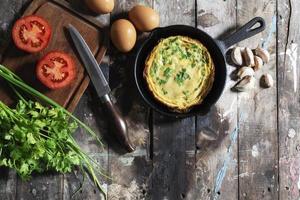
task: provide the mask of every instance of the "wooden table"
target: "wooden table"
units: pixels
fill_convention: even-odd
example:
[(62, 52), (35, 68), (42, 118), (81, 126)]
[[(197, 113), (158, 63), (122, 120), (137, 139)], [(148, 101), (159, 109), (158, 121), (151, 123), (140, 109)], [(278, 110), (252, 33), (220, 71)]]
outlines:
[[(230, 90), (234, 83), (229, 77), (224, 94), (208, 115), (176, 120), (161, 116), (147, 107), (137, 94), (132, 81), (131, 72), (136, 49), (128, 54), (119, 53), (112, 45), (104, 62), (109, 62), (109, 80), (118, 104), (127, 118), (131, 138), (138, 148), (134, 153), (124, 154), (113, 139), (108, 136), (104, 114), (92, 105), (89, 87), (74, 113), (106, 139), (107, 147), (103, 151), (80, 129), (75, 135), (83, 149), (99, 161), (113, 180), (103, 180), (103, 186), (107, 189), (108, 199), (171, 199), (226, 199), (230, 200), (239, 199), (298, 199), (300, 195), (300, 109), (298, 47), (300, 41), (299, 18), (300, 1), (295, 0), (148, 0), (135, 1), (117, 0), (113, 13), (96, 17), (107, 26), (115, 19), (121, 17), (136, 3), (141, 3), (152, 7), (161, 14), (161, 27), (173, 24), (185, 24), (200, 28), (217, 38), (234, 30), (255, 16), (262, 16), (267, 22), (266, 31), (238, 45), (254, 48), (259, 45), (269, 50), (272, 60), (255, 75), (258, 81), (262, 73), (270, 73), (276, 82), (275, 87), (268, 89), (261, 89), (258, 84), (250, 93), (235, 93)], [(62, 175), (50, 173), (35, 176), (28, 182), (21, 181), (14, 172), (2, 169), (0, 180), (0, 200), (11, 199), (69, 199), (80, 184), (82, 177), (79, 173)], [(30, 0), (0, 0), (0, 45), (4, 47), (10, 37), (9, 31), (13, 22), (22, 12)], [(84, 184), (82, 191), (74, 199), (100, 199), (99, 192), (88, 179)], [(80, 11), (87, 12), (78, 0), (71, 4)], [(228, 76), (235, 68), (228, 65)], [(138, 43), (144, 39), (142, 34)]]

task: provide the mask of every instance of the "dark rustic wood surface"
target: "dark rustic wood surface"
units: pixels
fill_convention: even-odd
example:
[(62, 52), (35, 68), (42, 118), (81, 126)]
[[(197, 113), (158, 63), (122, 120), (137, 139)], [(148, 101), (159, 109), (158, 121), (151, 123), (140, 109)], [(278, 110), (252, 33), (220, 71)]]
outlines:
[[(110, 14), (93, 17), (107, 27), (117, 18), (126, 17), (126, 13), (136, 2), (152, 7), (160, 13), (162, 26), (174, 24), (187, 24), (204, 30), (216, 38), (222, 38), (255, 16), (262, 16), (267, 22), (266, 31), (239, 44), (253, 48), (261, 46), (269, 50), (272, 60), (255, 75), (257, 79), (265, 72), (272, 74), (276, 84), (272, 89), (261, 89), (258, 84), (252, 92), (235, 94), (230, 89), (235, 82), (228, 78), (223, 95), (208, 115), (176, 120), (164, 117), (148, 108), (142, 101), (136, 92), (132, 78), (132, 68), (136, 50), (147, 34), (140, 34), (136, 47), (132, 52), (125, 54), (120, 53), (111, 44), (104, 61), (109, 67), (105, 67), (105, 72), (110, 81), (116, 101), (125, 115), (129, 126), (129, 133), (132, 140), (138, 147), (136, 151), (125, 155), (108, 132), (101, 108), (96, 107), (92, 86), (87, 89), (74, 113), (103, 137), (107, 147), (101, 150), (81, 129), (77, 131), (76, 136), (81, 146), (104, 167), (104, 171), (111, 176), (112, 180), (102, 179), (103, 186), (107, 191), (108, 199), (156, 199), (195, 199), (199, 200), (214, 199), (274, 199), (291, 200), (300, 198), (300, 135), (299, 66), (298, 62), (299, 24), (299, 14), (300, 4), (298, 0), (213, 0), (168, 0), (164, 1), (154, 0), (115, 0), (115, 10)], [(35, 176), (29, 182), (22, 182), (12, 170), (1, 169), (0, 186), (0, 199), (70, 199), (83, 178), (79, 172), (63, 175), (49, 173)], [(13, 23), (23, 12), (30, 0), (0, 0), (0, 44), (2, 53), (10, 38), (10, 30)], [(99, 192), (88, 179), (84, 184), (83, 190), (73, 198), (77, 199), (101, 199)], [(69, 0), (74, 9), (85, 15), (89, 14), (88, 9), (83, 5), (81, 0)], [(228, 64), (228, 77), (236, 69)]]

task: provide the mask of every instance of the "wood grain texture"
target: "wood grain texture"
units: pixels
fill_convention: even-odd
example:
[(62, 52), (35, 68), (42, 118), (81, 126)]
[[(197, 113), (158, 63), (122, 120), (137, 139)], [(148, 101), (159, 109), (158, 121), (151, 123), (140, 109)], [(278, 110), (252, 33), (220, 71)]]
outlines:
[[(97, 135), (103, 138), (107, 134), (107, 126), (106, 121), (102, 117), (104, 114), (101, 108), (95, 99), (95, 95), (93, 92), (93, 88), (89, 88), (85, 95), (81, 99), (77, 108), (74, 114), (80, 118), (83, 122), (89, 126), (95, 131)], [(84, 152), (86, 152), (95, 160), (99, 163), (102, 168), (102, 172), (107, 175), (109, 174), (108, 169), (108, 152), (107, 148), (101, 148), (98, 143), (89, 136), (87, 134), (84, 130), (80, 129), (74, 135), (76, 140), (82, 148)], [(75, 170), (75, 172), (64, 176), (63, 188), (64, 194), (64, 199), (70, 199), (74, 193), (80, 186), (82, 184), (83, 178), (82, 174), (79, 170)], [(102, 195), (94, 184), (90, 178), (86, 177), (82, 190), (75, 195), (73, 199), (89, 199), (94, 200), (98, 199), (100, 200)], [(108, 180), (104, 177), (98, 177), (101, 182), (103, 188), (107, 191), (106, 181)], [(107, 143), (103, 140), (105, 145)]]
[[(24, 8), (30, 1), (31, 0), (23, 1), (16, 1), (5, 0), (1, 1), (0, 11), (2, 18), (1, 16), (0, 25), (0, 60), (1, 60), (3, 52), (7, 47), (11, 40), (11, 36), (10, 38), (11, 33), (10, 29), (11, 29), (13, 21), (20, 16)], [(0, 168), (0, 174), (1, 172), (0, 181), (0, 198), (4, 200), (9, 200), (16, 199), (16, 193), (17, 189), (16, 185), (17, 181), (17, 176), (15, 171), (7, 169), (8, 168)]]
[(36, 174), (28, 181), (22, 181), (19, 177), (17, 178), (16, 187), (17, 188), (16, 193), (16, 199), (28, 199), (53, 200), (57, 200), (62, 199), (63, 192), (62, 191), (63, 182), (62, 181), (62, 175), (52, 172), (45, 172), (47, 173), (40, 174)]
[[(195, 117), (192, 117), (184, 119), (171, 119), (167, 117), (164, 117), (153, 111), (153, 156), (152, 191), (151, 195), (152, 199), (193, 199), (193, 187), (195, 183)], [(177, 1), (175, 2), (170, 0), (164, 1), (160, 1), (154, 0), (154, 9), (160, 13), (160, 17), (161, 26), (166, 26), (174, 24), (183, 24), (193, 26), (195, 26), (195, 1), (191, 0), (185, 1)], [(174, 13), (182, 13), (179, 15)]]
[[(231, 200), (238, 199), (238, 189), (237, 142), (237, 95), (229, 89), (235, 83), (229, 78), (231, 73), (236, 69), (227, 64), (227, 82), (224, 92), (214, 108), (213, 107), (207, 116), (197, 117), (196, 141), (197, 149), (197, 154), (196, 158), (197, 164), (197, 199), (226, 199)], [(236, 26), (236, 17), (235, 0), (219, 1), (217, 4), (212, 1), (205, 1), (197, 0), (197, 27), (205, 31), (213, 37), (221, 39), (226, 35), (235, 30)]]
[[(112, 200), (117, 199), (143, 199), (149, 197), (149, 188), (151, 185), (151, 177), (149, 176), (152, 170), (152, 163), (149, 157), (150, 153), (149, 151), (150, 147), (148, 120), (148, 109), (141, 100), (135, 86), (133, 74), (134, 61), (137, 49), (143, 40), (144, 35), (139, 32), (137, 44), (134, 49), (128, 53), (125, 54), (120, 52), (111, 44), (109, 53), (110, 59), (110, 85), (112, 89), (112, 93), (118, 106), (124, 115), (127, 122), (129, 138), (137, 148), (133, 153), (124, 154), (119, 145), (115, 143), (113, 138), (110, 139), (109, 158), (110, 175), (114, 179), (108, 183), (108, 199)], [(131, 1), (119, 0), (115, 0), (115, 7), (111, 15), (111, 23), (120, 18), (127, 18), (127, 13), (135, 4), (142, 4), (150, 7), (152, 4), (151, 0), (147, 0), (139, 1), (135, 0)]]
[(10, 170), (6, 168), (1, 167), (0, 170), (1, 175), (0, 178), (0, 195), (1, 199), (6, 200), (8, 200), (15, 199), (16, 195), (16, 190), (17, 190), (16, 186), (17, 176), (16, 172), (14, 170)]
[[(107, 122), (105, 119), (103, 110), (101, 109), (101, 105), (92, 85), (90, 86), (81, 98), (77, 107), (74, 113), (77, 116), (85, 123), (91, 127), (95, 131), (97, 135), (101, 137), (106, 147), (101, 148), (97, 142), (91, 138), (82, 130), (78, 130), (74, 137), (84, 151), (88, 153), (102, 168), (101, 172), (107, 176), (109, 175), (108, 158), (108, 146), (106, 136), (109, 134), (107, 130)], [(82, 199), (101, 200), (105, 198), (95, 186), (92, 180), (86, 177), (84, 182), (83, 174), (78, 169), (74, 171), (74, 173), (65, 175), (63, 183), (63, 199), (76, 199), (80, 200)], [(96, 20), (105, 28), (101, 30), (103, 34), (107, 34), (106, 27), (110, 21), (110, 15), (91, 15), (91, 12), (86, 7), (83, 1), (71, 0), (67, 0), (71, 6), (78, 14), (88, 18), (90, 20)], [(100, 66), (107, 80), (109, 80), (109, 56), (105, 56), (102, 61), (102, 65)], [(108, 190), (107, 185), (108, 179), (102, 176), (97, 178), (101, 179), (102, 188), (107, 192)], [(81, 185), (83, 189), (74, 196), (74, 194)], [(108, 41), (105, 41), (104, 46), (109, 47)]]
[(239, 124), (239, 195), (240, 199), (278, 199), (278, 168), (277, 164), (278, 152), (277, 121), (277, 95), (276, 86), (268, 89), (263, 89), (259, 87), (259, 79), (263, 73), (270, 73), (276, 83), (276, 60), (274, 55), (276, 54), (276, 38), (275, 34), (276, 28), (276, 0), (265, 0), (261, 1), (255, 0), (238, 1), (237, 6), (237, 21), (240, 26), (245, 23), (255, 16), (260, 16), (264, 18), (266, 22), (266, 30), (255, 36), (240, 43), (239, 45), (254, 48), (258, 46), (263, 46), (273, 55), (269, 63), (264, 65), (262, 69), (255, 73), (256, 80), (256, 86), (251, 92), (238, 94), (239, 116), (238, 120)]
[(278, 28), (278, 98), (279, 105), (278, 112), (279, 144), (279, 161), (280, 199), (292, 200), (293, 199), (299, 199), (300, 195), (299, 191), (300, 187), (299, 182), (300, 174), (299, 170), (300, 166), (300, 134), (299, 136), (300, 128), (299, 119), (300, 121), (299, 80), (300, 75), (299, 68), (299, 46), (300, 42), (299, 27), (299, 14), (300, 2), (296, 0), (286, 0), (284, 1), (278, 1), (278, 20), (277, 24)]

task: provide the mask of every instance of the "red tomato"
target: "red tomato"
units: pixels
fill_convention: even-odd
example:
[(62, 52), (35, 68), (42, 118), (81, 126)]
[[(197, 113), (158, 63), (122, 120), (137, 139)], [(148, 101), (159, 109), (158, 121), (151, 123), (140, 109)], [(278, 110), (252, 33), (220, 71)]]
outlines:
[(30, 15), (17, 20), (13, 27), (12, 32), (12, 37), (15, 44), (18, 48), (27, 52), (32, 53), (38, 52), (42, 50), (47, 47), (48, 44), (51, 36), (51, 28), (47, 21), (46, 21), (42, 18), (38, 16), (32, 15)]
[(46, 86), (51, 89), (56, 89), (64, 87), (68, 85), (72, 82), (76, 75), (76, 69), (74, 63), (74, 62), (71, 56), (63, 52), (57, 51), (52, 51), (54, 52), (50, 52), (43, 57), (38, 63), (36, 69), (37, 78)]

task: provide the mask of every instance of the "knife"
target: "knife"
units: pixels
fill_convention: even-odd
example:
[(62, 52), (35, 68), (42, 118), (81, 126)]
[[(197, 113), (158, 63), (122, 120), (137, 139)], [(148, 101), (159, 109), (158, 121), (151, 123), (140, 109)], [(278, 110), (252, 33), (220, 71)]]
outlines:
[(126, 121), (125, 121), (117, 107), (113, 103), (109, 95), (111, 90), (105, 77), (104, 76), (102, 71), (99, 66), (97, 61), (83, 38), (76, 28), (69, 23), (68, 27), (71, 37), (76, 48), (84, 65), (87, 72), (93, 84), (97, 94), (99, 97), (102, 104), (107, 115), (107, 119), (110, 124), (111, 131), (115, 136), (123, 147), (129, 152), (135, 151), (135, 147), (133, 146), (128, 138)]

